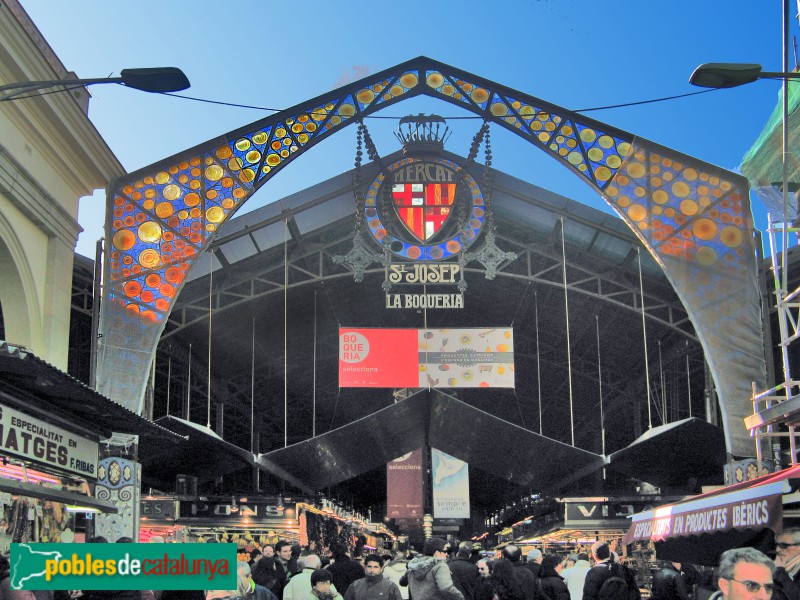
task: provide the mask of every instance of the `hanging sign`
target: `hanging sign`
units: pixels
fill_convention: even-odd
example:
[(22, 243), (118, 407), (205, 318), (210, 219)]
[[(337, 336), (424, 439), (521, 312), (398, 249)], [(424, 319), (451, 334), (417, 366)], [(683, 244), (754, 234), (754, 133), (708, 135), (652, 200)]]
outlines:
[(387, 517), (392, 518), (421, 518), (423, 514), (424, 490), (424, 454), (422, 448), (395, 459), (387, 464)]
[[(429, 156), (415, 157), (410, 155), (391, 165), (376, 178), (365, 197), (365, 223), (375, 239), (391, 252), (384, 285), (387, 309), (464, 309), (464, 292), (466, 285), (463, 266), (458, 263), (431, 262), (457, 258), (478, 238), (485, 219), (484, 199), (480, 188), (472, 177), (457, 164), (442, 158)], [(381, 197), (390, 196), (393, 211), (381, 210)]]
[(416, 329), (357, 329), (339, 328), (339, 387), (412, 388), (418, 387), (419, 369), (417, 349), (418, 345), (418, 335)]
[(582, 527), (601, 526), (609, 527), (614, 526), (628, 527), (629, 523), (627, 518), (652, 506), (653, 501), (637, 500), (613, 501), (613, 500), (598, 502), (591, 499), (571, 499), (564, 502), (565, 514), (565, 527), (570, 527), (578, 529)]
[(461, 266), (456, 263), (396, 263), (389, 265), (387, 279), (393, 293), (386, 293), (386, 308), (429, 308), (433, 309), (438, 308), (464, 308), (464, 295), (456, 288), (453, 293), (441, 293), (434, 291), (444, 286), (457, 286), (461, 276)]
[(635, 541), (661, 541), (678, 537), (686, 537), (727, 531), (735, 529), (752, 529), (757, 531), (768, 528), (780, 533), (782, 525), (782, 495), (788, 486), (784, 480), (754, 487), (716, 495), (703, 496), (680, 503), (663, 506), (650, 511), (633, 515), (631, 525), (623, 540), (626, 545)]
[(433, 488), (434, 518), (438, 519), (443, 518), (470, 518), (470, 506), (468, 464), (437, 449), (432, 448), (432, 466)]
[(140, 514), (142, 518), (169, 520), (174, 520), (177, 513), (177, 505), (175, 500), (171, 499), (143, 499), (140, 505)]
[(0, 453), (6, 453), (27, 459), (61, 470), (92, 478), (97, 478), (98, 445), (97, 443), (71, 433), (61, 428), (35, 418), (6, 406), (0, 406)]
[(339, 387), (414, 388), (514, 388), (513, 327), (475, 329), (367, 329), (339, 328)]
[[(364, 221), (373, 238), (398, 258), (410, 261), (440, 261), (455, 257), (477, 240), (485, 220), (484, 198), (480, 188), (472, 176), (455, 162), (439, 157), (415, 157), (410, 155), (390, 165), (376, 177), (365, 196)], [(382, 198), (391, 195), (392, 212), (383, 208)]]
[(273, 502), (263, 500), (261, 501), (237, 502), (233, 498), (231, 502), (191, 501), (178, 501), (178, 519), (183, 522), (189, 520), (208, 520), (230, 522), (263, 522), (276, 519), (294, 519), (296, 515), (296, 505), (292, 504), (278, 505)]

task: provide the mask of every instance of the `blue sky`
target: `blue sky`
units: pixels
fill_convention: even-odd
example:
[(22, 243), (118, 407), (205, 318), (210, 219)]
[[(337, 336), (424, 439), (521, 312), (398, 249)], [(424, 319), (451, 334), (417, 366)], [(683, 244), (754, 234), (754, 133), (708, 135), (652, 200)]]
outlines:
[[(749, 62), (762, 64), (766, 70), (781, 71), (781, 0), (674, 0), (669, 3), (627, 0), (532, 0), (490, 4), (468, 0), (409, 0), (399, 3), (352, 1), (347, 3), (282, 1), (230, 2), (151, 0), (109, 2), (97, 0), (20, 0), (66, 67), (84, 78), (118, 74), (123, 67), (179, 66), (193, 84), (184, 94), (198, 98), (265, 107), (286, 108), (351, 81), (423, 54), (429, 57), (573, 110), (639, 101), (700, 91), (687, 82), (692, 70), (703, 62)], [(735, 169), (759, 133), (778, 99), (779, 82), (762, 81), (742, 87), (670, 101), (585, 113), (595, 119), (726, 168)], [(91, 87), (90, 118), (129, 172), (269, 115), (267, 111), (220, 106), (106, 85)], [(543, 153), (505, 131), (493, 128), (494, 167), (525, 180), (606, 211), (605, 203), (583, 182)], [(356, 129), (352, 127), (314, 148), (279, 173), (241, 209), (246, 212), (353, 167)], [(104, 193), (100, 191), (81, 201), (80, 221), (84, 229), (77, 250), (93, 258), (95, 240), (102, 235)], [(468, 115), (457, 107), (428, 99), (414, 99), (386, 109), (378, 115), (399, 117), (423, 111), (449, 116)], [(366, 121), (382, 155), (398, 150), (394, 120), (376, 119)], [(465, 155), (480, 124), (478, 120), (451, 121), (455, 133), (446, 148)], [(763, 229), (767, 220), (756, 201), (756, 224)], [(797, 20), (792, 19), (792, 35), (798, 32)]]

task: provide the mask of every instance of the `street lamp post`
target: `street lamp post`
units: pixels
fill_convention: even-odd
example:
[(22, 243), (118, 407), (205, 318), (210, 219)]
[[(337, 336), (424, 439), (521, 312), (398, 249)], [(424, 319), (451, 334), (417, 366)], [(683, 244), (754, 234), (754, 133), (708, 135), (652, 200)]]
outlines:
[(86, 86), (95, 84), (114, 83), (143, 91), (157, 93), (181, 91), (191, 86), (187, 76), (177, 67), (163, 67), (161, 68), (147, 68), (123, 69), (118, 77), (82, 79), (73, 79), (53, 80), (13, 83), (0, 86), (0, 102), (12, 100), (23, 93), (59, 86)]
[(761, 65), (745, 63), (706, 63), (697, 67), (688, 81), (695, 86), (710, 88), (731, 88), (750, 83), (760, 79), (800, 79), (800, 73), (784, 72), (771, 72), (763, 71)]
[[(750, 83), (762, 79), (778, 79), (783, 81), (782, 108), (782, 160), (783, 172), (782, 181), (784, 208), (784, 219), (788, 221), (789, 207), (788, 182), (788, 141), (789, 137), (788, 126), (788, 82), (792, 79), (800, 79), (800, 72), (789, 72), (786, 57), (784, 57), (784, 72), (771, 72), (763, 71), (761, 65), (745, 63), (706, 63), (697, 67), (688, 81), (695, 86), (710, 88), (731, 88)], [(796, 207), (799, 214), (800, 207)]]

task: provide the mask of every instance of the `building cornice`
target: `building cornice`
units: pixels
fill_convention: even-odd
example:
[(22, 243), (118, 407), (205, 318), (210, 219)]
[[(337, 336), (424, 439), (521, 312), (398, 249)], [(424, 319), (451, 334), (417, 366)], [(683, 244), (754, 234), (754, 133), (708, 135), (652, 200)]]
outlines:
[[(1, 104), (3, 111), (19, 130), (29, 137), (35, 132), (37, 139), (30, 139), (36, 148), (78, 196), (90, 194), (92, 190), (105, 187), (109, 181), (125, 173), (124, 169), (86, 114), (80, 100), (69, 93), (59, 93)], [(6, 11), (0, 11), (0, 70), (0, 82), (47, 80), (63, 78), (63, 73), (53, 67), (52, 58), (43, 54), (41, 47), (22, 26), (17, 18)], [(79, 88), (82, 95), (89, 93), (83, 88)]]
[(45, 59), (56, 75), (56, 78), (61, 79), (67, 75), (68, 71), (27, 13), (17, 0), (2, 0), (2, 3), (17, 22), (21, 28), (25, 31), (31, 42), (38, 50), (41, 56)]
[(77, 238), (82, 229), (77, 222), (74, 215), (71, 215), (44, 190), (30, 173), (19, 164), (6, 148), (0, 145), (0, 190), (18, 210), (38, 226), (49, 236), (58, 238), (65, 242), (69, 247), (74, 247)]

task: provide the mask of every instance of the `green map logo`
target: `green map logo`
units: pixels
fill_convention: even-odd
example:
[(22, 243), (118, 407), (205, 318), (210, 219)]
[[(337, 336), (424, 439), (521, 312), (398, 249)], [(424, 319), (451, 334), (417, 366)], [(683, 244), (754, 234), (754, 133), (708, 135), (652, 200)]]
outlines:
[(39, 589), (47, 589), (25, 586), (25, 584), (28, 580), (45, 579), (45, 562), (48, 560), (61, 560), (62, 554), (57, 551), (52, 551), (48, 552), (38, 551), (32, 547), (38, 544), (21, 543), (12, 545), (11, 552), (11, 572), (10, 587), (14, 590)]
[(14, 590), (65, 590), (72, 589), (95, 590), (236, 590), (236, 544), (98, 544), (20, 543), (11, 545), (11, 574), (10, 587)]

